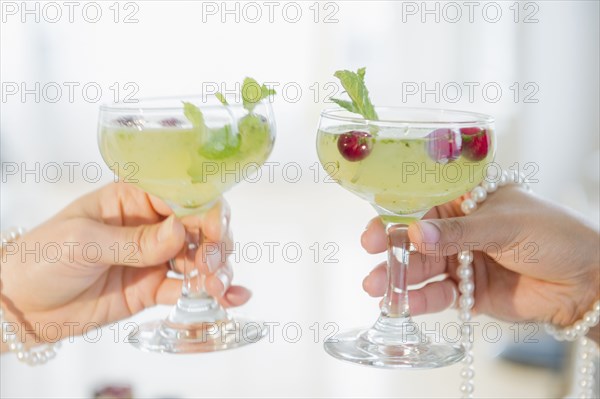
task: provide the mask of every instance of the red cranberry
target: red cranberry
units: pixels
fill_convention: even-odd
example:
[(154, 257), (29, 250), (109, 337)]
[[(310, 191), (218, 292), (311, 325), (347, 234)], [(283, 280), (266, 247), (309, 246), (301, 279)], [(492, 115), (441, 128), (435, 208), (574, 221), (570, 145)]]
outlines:
[(467, 128), (461, 128), (460, 131), (462, 136), (463, 146), (463, 155), (468, 159), (474, 161), (481, 161), (487, 156), (489, 149), (489, 144), (490, 140), (486, 130), (478, 127), (469, 127)]
[(163, 127), (176, 127), (180, 125), (181, 125), (181, 121), (176, 118), (169, 118), (167, 119), (161, 120), (160, 123)]
[(427, 137), (427, 147), (429, 156), (437, 162), (445, 164), (445, 163), (456, 160), (461, 155), (461, 145), (462, 143), (460, 134), (454, 130), (446, 128), (440, 128), (430, 133)]
[(132, 116), (125, 116), (120, 118), (115, 121), (118, 125), (126, 127), (138, 127), (143, 126), (143, 120), (136, 118)]
[(339, 136), (337, 142), (338, 150), (345, 159), (352, 162), (361, 160), (367, 157), (371, 152), (373, 144), (372, 135), (366, 132), (360, 131), (350, 131)]

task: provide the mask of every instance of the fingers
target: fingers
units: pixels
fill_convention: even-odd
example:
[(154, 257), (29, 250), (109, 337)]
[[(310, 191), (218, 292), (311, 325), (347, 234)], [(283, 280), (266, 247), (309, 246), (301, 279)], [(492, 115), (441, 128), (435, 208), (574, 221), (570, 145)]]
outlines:
[(250, 299), (252, 295), (251, 291), (241, 286), (231, 286), (224, 296), (221, 298), (220, 303), (225, 307), (231, 307), (240, 306), (246, 303)]
[(204, 235), (208, 241), (217, 242), (222, 241), (229, 231), (229, 223), (231, 215), (229, 206), (225, 199), (221, 198), (216, 205), (211, 208), (202, 218), (202, 230)]
[(449, 278), (441, 281), (431, 283), (419, 289), (409, 291), (409, 302), (412, 315), (440, 312), (454, 305), (458, 298), (458, 289), (455, 282)]
[[(176, 303), (181, 294), (181, 280), (177, 279), (165, 278), (159, 286), (156, 293), (155, 302), (156, 304), (165, 305), (172, 305)], [(231, 307), (240, 306), (246, 303), (250, 298), (252, 294), (249, 290), (241, 286), (232, 286), (221, 296), (213, 295), (223, 307)]]
[(361, 237), (361, 244), (365, 250), (369, 253), (373, 254), (382, 252), (387, 249), (387, 239), (386, 235), (385, 228), (379, 217), (374, 218), (368, 223), (366, 228)]
[(90, 264), (98, 263), (107, 264), (115, 264), (136, 267), (152, 266), (164, 263), (177, 254), (180, 250), (184, 243), (185, 231), (183, 226), (173, 215), (159, 223), (141, 225), (133, 227), (125, 227), (105, 224), (88, 219), (73, 219), (63, 227), (68, 230), (68, 237), (72, 237), (71, 241), (79, 244), (87, 250), (74, 251), (80, 262)]
[(363, 281), (363, 288), (370, 296), (375, 297), (383, 296), (387, 287), (387, 271), (386, 262), (382, 262), (382, 263), (378, 265), (367, 275)]
[(176, 303), (181, 294), (182, 281), (178, 279), (169, 278), (165, 278), (160, 284), (156, 292), (155, 300), (155, 304), (160, 305), (171, 305)]
[[(450, 279), (446, 279), (441, 281), (431, 283), (419, 289), (413, 290), (409, 290), (408, 295), (408, 299), (410, 306), (410, 312), (412, 316), (424, 314), (440, 312), (450, 307), (454, 306), (458, 299), (458, 289), (454, 281)], [(382, 305), (383, 299), (379, 305)]]
[(505, 228), (490, 228), (490, 219), (481, 216), (474, 215), (467, 217), (458, 217), (442, 219), (433, 219), (423, 220), (409, 227), (409, 235), (412, 241), (422, 253), (422, 248), (437, 248), (444, 256), (453, 255), (465, 249), (480, 250), (488, 244), (493, 242), (503, 248), (509, 243), (512, 236)]
[(161, 199), (152, 195), (148, 194), (147, 195), (150, 203), (153, 208), (156, 212), (157, 213), (163, 216), (168, 216), (172, 214), (173, 212), (171, 208)]
[[(447, 266), (449, 263), (446, 258), (435, 256), (425, 256), (418, 253), (410, 254), (409, 261), (409, 266), (407, 269), (407, 284), (411, 285), (421, 283), (435, 276), (448, 272)], [(375, 297), (384, 295), (387, 284), (387, 262), (384, 261), (378, 265), (367, 275), (363, 281), (363, 289), (371, 296)]]
[(219, 297), (223, 296), (230, 286), (233, 276), (233, 272), (230, 265), (228, 263), (216, 270), (214, 273), (210, 274), (205, 277), (205, 288), (208, 294), (215, 297)]

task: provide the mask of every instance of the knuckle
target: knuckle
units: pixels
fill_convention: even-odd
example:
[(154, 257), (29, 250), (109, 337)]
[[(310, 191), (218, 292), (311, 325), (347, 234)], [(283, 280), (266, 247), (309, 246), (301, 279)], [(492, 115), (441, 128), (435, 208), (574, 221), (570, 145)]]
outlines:
[(133, 244), (137, 247), (137, 256), (140, 261), (144, 261), (147, 257), (147, 250), (149, 247), (149, 236), (147, 230), (144, 226), (138, 226), (134, 231), (132, 239)]
[(452, 240), (458, 241), (462, 241), (465, 236), (466, 230), (466, 226), (463, 218), (457, 218), (453, 219), (445, 219), (442, 228), (442, 234), (446, 236), (447, 239)]

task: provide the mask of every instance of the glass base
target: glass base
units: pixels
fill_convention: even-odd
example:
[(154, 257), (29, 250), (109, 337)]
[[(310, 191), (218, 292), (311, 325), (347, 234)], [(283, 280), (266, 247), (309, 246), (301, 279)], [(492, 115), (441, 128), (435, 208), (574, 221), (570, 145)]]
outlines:
[(267, 328), (261, 323), (240, 318), (231, 318), (224, 309), (210, 297), (194, 298), (181, 298), (166, 319), (142, 324), (139, 328), (128, 336), (128, 342), (137, 348), (145, 351), (165, 353), (198, 353), (220, 351), (239, 347), (258, 342), (267, 334)]
[(416, 325), (410, 318), (390, 318), (382, 315), (371, 329), (353, 330), (335, 335), (324, 342), (326, 352), (337, 359), (375, 367), (393, 369), (401, 368), (414, 369), (429, 369), (447, 366), (458, 362), (464, 358), (465, 354), (464, 349), (458, 345), (451, 345), (445, 342), (433, 343), (419, 331)]

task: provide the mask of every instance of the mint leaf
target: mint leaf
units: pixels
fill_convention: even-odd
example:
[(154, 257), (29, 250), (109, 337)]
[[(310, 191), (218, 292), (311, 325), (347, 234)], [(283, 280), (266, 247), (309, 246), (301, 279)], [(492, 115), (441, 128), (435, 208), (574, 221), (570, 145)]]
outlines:
[(352, 102), (352, 106), (351, 107), (348, 101), (331, 98), (332, 101), (351, 112), (359, 114), (368, 120), (378, 120), (378, 116), (369, 98), (369, 94), (364, 81), (366, 70), (367, 69), (363, 67), (354, 72), (346, 70), (340, 70), (335, 72), (334, 76), (338, 78)]
[(241, 151), (244, 153), (257, 152), (266, 147), (270, 137), (270, 127), (266, 118), (257, 114), (249, 114), (238, 120), (238, 127), (242, 143), (241, 144)]
[(237, 132), (233, 132), (231, 125), (226, 125), (220, 128), (209, 128), (205, 125), (205, 121), (202, 113), (196, 105), (188, 102), (183, 102), (184, 106), (184, 115), (192, 124), (194, 130), (198, 132), (198, 153), (208, 159), (220, 159), (228, 157), (234, 154), (240, 148), (240, 138)]
[(197, 106), (191, 103), (187, 102), (183, 102), (184, 106), (184, 114), (186, 118), (190, 121), (195, 128), (200, 128), (204, 129), (205, 127), (203, 114)]
[(222, 93), (216, 91), (215, 96), (223, 105), (228, 105), (228, 103), (225, 97)]
[(202, 156), (209, 159), (221, 159), (229, 157), (236, 154), (240, 146), (240, 138), (238, 134), (234, 133), (230, 125), (226, 125), (220, 128), (208, 129), (208, 138), (198, 149), (198, 153)]
[(254, 78), (246, 77), (243, 82), (241, 92), (243, 103), (244, 108), (251, 112), (252, 112), (258, 102), (272, 95), (276, 94), (275, 90), (270, 89), (263, 84), (262, 87)]
[(184, 106), (184, 114), (187, 119), (193, 124), (194, 129), (198, 131), (200, 139), (203, 140), (206, 134), (206, 126), (204, 122), (204, 118), (202, 113), (199, 108), (195, 105), (191, 103), (187, 102), (183, 102)]
[(360, 113), (355, 107), (353, 103), (349, 101), (332, 98), (330, 100), (332, 101), (341, 107), (353, 113), (355, 113), (360, 114)]

